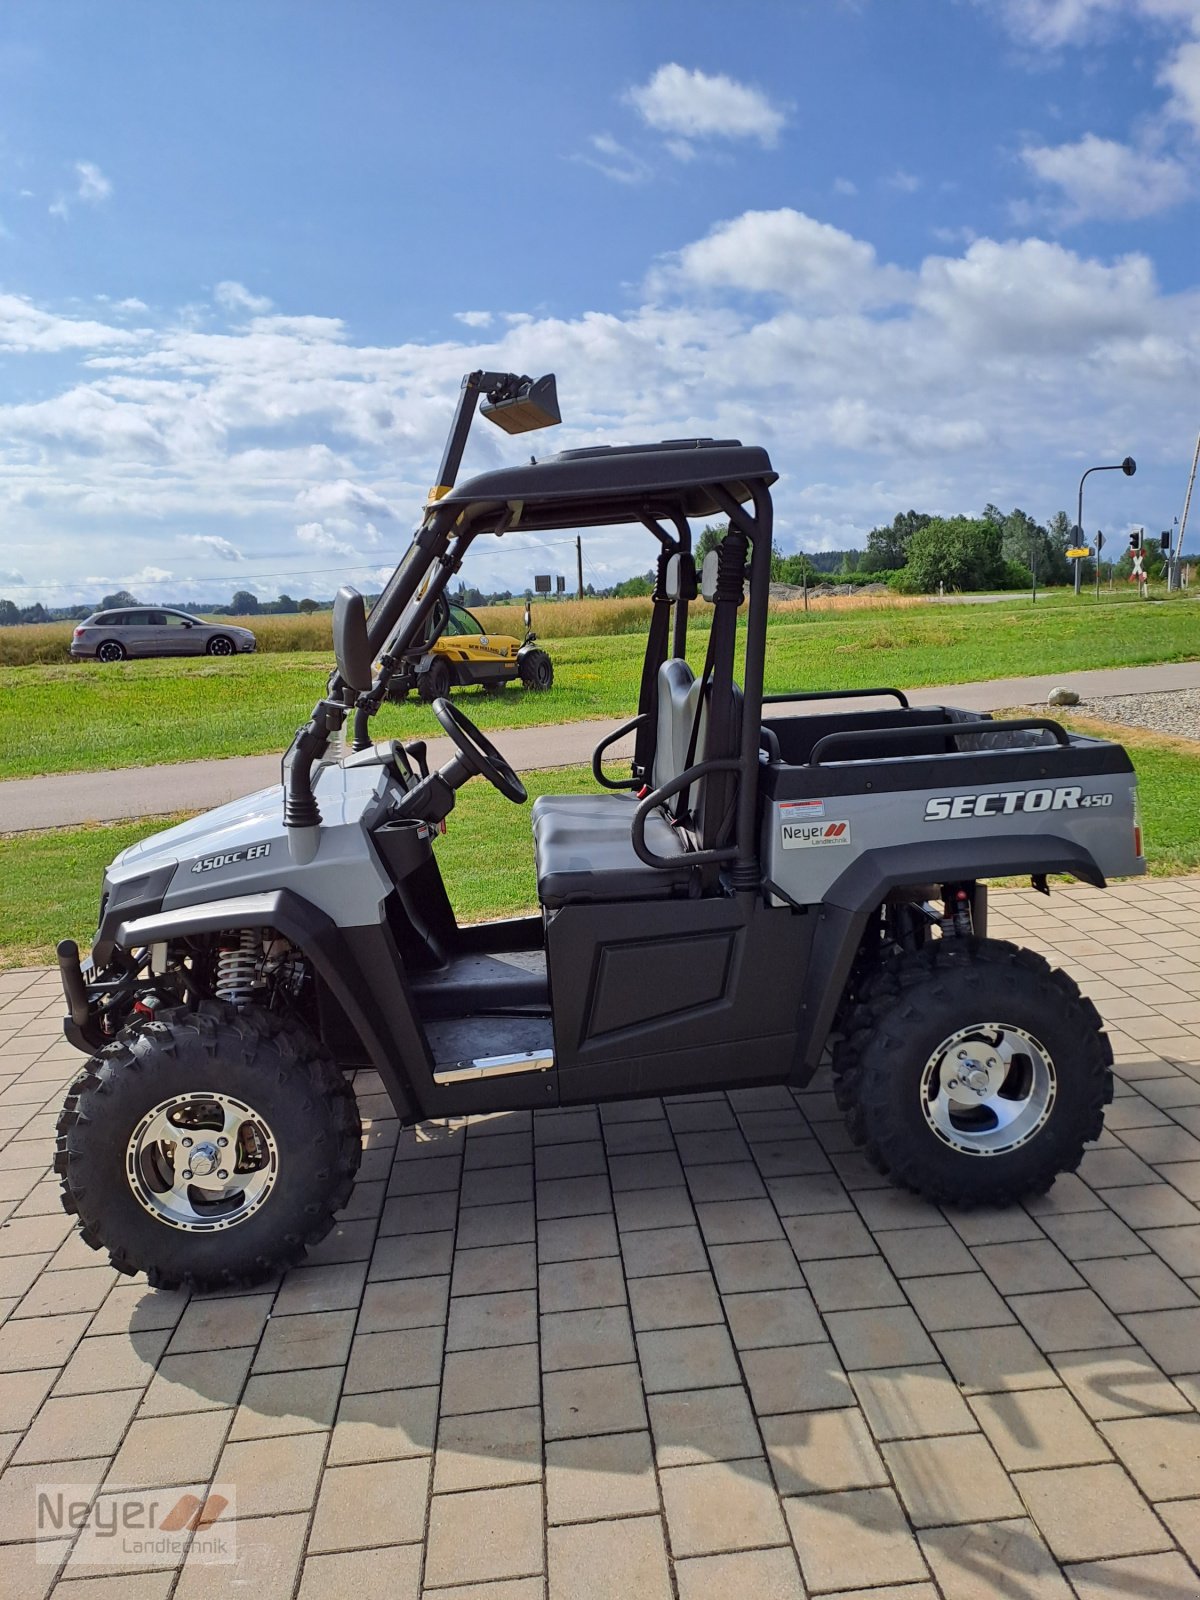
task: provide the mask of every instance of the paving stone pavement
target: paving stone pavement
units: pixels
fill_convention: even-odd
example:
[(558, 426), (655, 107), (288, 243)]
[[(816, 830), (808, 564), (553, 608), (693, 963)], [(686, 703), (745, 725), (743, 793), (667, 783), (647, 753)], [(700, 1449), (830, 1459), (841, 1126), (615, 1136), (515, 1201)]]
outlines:
[[(56, 1107), (80, 1060), (61, 1039), (58, 978), (42, 970), (0, 974), (0, 1463), (0, 1591), (5, 1600), (217, 1600), (223, 1596), (429, 1600), (937, 1600), (1197, 1600), (1200, 1575), (1200, 878), (993, 895), (993, 933), (1020, 939), (1070, 970), (1105, 1013), (1117, 1059), (1117, 1092), (1102, 1139), (1044, 1199), (1002, 1211), (947, 1212), (888, 1187), (850, 1146), (825, 1081), (796, 1096), (776, 1088), (477, 1119), (400, 1131), (372, 1073), (356, 1082), (367, 1130), (361, 1179), (338, 1226), (304, 1266), (253, 1292), (190, 1298), (120, 1277), (74, 1235), (49, 1168)], [(184, 1560), (138, 1573), (96, 1564), (96, 1523), (134, 1489), (174, 1488), (202, 1499), (212, 1482), (236, 1485), (238, 1561), (232, 1568)], [(92, 1509), (82, 1532), (66, 1526), (39, 1562), (31, 1538), (36, 1485), (72, 1482)]]

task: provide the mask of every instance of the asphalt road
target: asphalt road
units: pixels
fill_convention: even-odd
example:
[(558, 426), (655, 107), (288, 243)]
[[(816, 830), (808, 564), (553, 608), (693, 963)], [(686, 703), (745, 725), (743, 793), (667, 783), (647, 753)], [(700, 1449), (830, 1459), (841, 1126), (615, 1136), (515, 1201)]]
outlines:
[[(12, 833), (212, 808), (280, 781), (280, 753), (106, 771), (49, 775), (0, 782), (0, 833)], [(1083, 696), (1149, 693), (1200, 687), (1200, 662), (1085, 671), (906, 690), (913, 705), (947, 704), (982, 711), (1043, 702), (1050, 690), (1062, 683)], [(602, 720), (505, 730), (490, 734), (517, 771), (587, 763), (595, 744), (611, 724)], [(447, 739), (429, 740), (430, 765), (441, 765), (453, 749)], [(613, 746), (608, 758), (610, 766), (632, 748), (632, 740)], [(805, 702), (803, 710), (828, 709), (828, 702)]]

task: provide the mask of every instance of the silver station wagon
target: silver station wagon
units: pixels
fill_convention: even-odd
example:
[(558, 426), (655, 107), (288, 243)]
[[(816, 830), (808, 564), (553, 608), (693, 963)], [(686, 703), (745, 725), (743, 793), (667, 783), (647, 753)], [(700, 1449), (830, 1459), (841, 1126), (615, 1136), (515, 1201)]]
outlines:
[(75, 659), (94, 659), (113, 664), (128, 658), (204, 654), (219, 657), (255, 651), (255, 635), (244, 627), (208, 622), (180, 611), (146, 607), (130, 607), (94, 613), (75, 628), (68, 653)]

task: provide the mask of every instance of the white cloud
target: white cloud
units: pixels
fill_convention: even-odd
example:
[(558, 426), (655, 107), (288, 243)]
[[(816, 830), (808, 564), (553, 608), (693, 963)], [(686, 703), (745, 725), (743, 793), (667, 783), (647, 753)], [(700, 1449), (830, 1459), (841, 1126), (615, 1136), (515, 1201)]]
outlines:
[(920, 189), (922, 181), (919, 177), (902, 169), (898, 169), (883, 179), (885, 186), (901, 193), (911, 194)]
[(470, 310), (453, 313), (454, 319), (471, 328), (481, 328), (489, 326), (493, 319), (493, 313), (489, 311)]
[(1110, 343), (1135, 337), (1151, 329), (1158, 291), (1151, 262), (1143, 255), (1132, 253), (1110, 266), (1080, 257), (1059, 245), (1035, 239), (1002, 243), (980, 238), (959, 258), (930, 257), (922, 265), (915, 303), (966, 351), (1035, 361), (1039, 352), (1086, 355)]
[(268, 297), (255, 295), (239, 282), (232, 280), (225, 280), (216, 285), (213, 292), (215, 300), (225, 309), (233, 313), (246, 312), (256, 314), (262, 314), (270, 311), (273, 303)]
[(698, 69), (689, 70), (675, 62), (660, 67), (645, 84), (629, 89), (627, 98), (646, 123), (658, 132), (688, 139), (702, 138), (753, 139), (768, 149), (776, 144), (787, 119), (784, 110), (773, 103), (763, 91), (723, 75), (709, 75)]
[(344, 516), (348, 515), (393, 520), (395, 513), (383, 496), (369, 488), (352, 482), (344, 478), (305, 487), (296, 495), (297, 508), (327, 517), (331, 514)]
[(904, 276), (895, 269), (880, 269), (873, 246), (833, 226), (789, 208), (766, 212), (753, 211), (716, 226), (706, 237), (685, 247), (676, 258), (675, 274), (694, 286), (776, 294), (810, 305), (858, 306), (885, 302), (904, 292)]
[(340, 541), (325, 529), (322, 523), (314, 521), (295, 526), (295, 536), (300, 543), (324, 552), (342, 554), (353, 554), (352, 547)]
[(88, 161), (80, 161), (75, 164), (75, 170), (78, 178), (77, 197), (86, 203), (99, 204), (110, 198), (113, 188), (112, 183), (95, 163)]
[(853, 180), (840, 176), (835, 178), (832, 186), (835, 193), (845, 196), (854, 196), (858, 194), (858, 187)]
[(77, 201), (94, 206), (102, 204), (112, 196), (113, 184), (95, 163), (81, 159), (74, 164), (76, 186), (73, 195), (58, 194), (48, 207), (48, 213), (65, 221), (69, 218), (72, 204)]
[(650, 177), (652, 169), (645, 159), (622, 144), (610, 134), (606, 132), (591, 135), (588, 142), (590, 149), (576, 155), (575, 159), (615, 181), (631, 185), (644, 182)]
[(1078, 222), (1091, 219), (1130, 220), (1156, 214), (1180, 202), (1190, 193), (1188, 170), (1175, 158), (1136, 150), (1127, 145), (1089, 133), (1076, 142), (1057, 146), (1026, 147), (1021, 153), (1023, 161), (1038, 180), (1061, 191), (1064, 222)]
[(1183, 44), (1166, 63), (1159, 75), (1159, 81), (1171, 91), (1167, 109), (1171, 115), (1189, 124), (1195, 133), (1200, 134), (1200, 41)]
[(1047, 49), (1055, 49), (1083, 42), (1121, 18), (1196, 28), (1200, 23), (1196, 0), (998, 0), (976, 0), (997, 13), (1017, 42)]
[[(29, 402), (0, 407), (0, 510), (5, 563), (36, 582), (72, 583), (84, 571), (107, 573), (106, 588), (130, 581), (121, 575), (178, 560), (167, 598), (224, 598), (236, 582), (326, 595), (338, 578), (299, 577), (307, 568), (381, 566), (420, 515), (465, 370), (557, 371), (566, 423), (542, 448), (711, 434), (767, 444), (781, 473), (776, 522), (782, 546), (859, 543), (871, 524), (906, 506), (953, 511), (1017, 502), (1045, 517), (1070, 499), (1083, 461), (1138, 456), (1137, 493), (1149, 523), (1154, 503), (1174, 498), (1196, 426), (1178, 397), (1200, 388), (1200, 287), (1165, 294), (1144, 255), (1101, 261), (1039, 238), (948, 243), (910, 272), (878, 257), (870, 241), (787, 209), (733, 217), (655, 267), (640, 303), (617, 285), (609, 301), (570, 319), (519, 313), (497, 318), (483, 345), (473, 329), (434, 344), (358, 345), (337, 319), (256, 317), (220, 331), (169, 324), (132, 332), (68, 319), (14, 296), (0, 301), (0, 326), (17, 386), (25, 349), (60, 351), (48, 389), (44, 363), (29, 363)], [(486, 587), (524, 587), (546, 557), (509, 539), (476, 544), (463, 577)], [(589, 560), (618, 576), (646, 568), (647, 544), (636, 532), (585, 535)], [(462, 475), (527, 457), (529, 447), (479, 423)], [(78, 599), (95, 602), (97, 594), (80, 577)], [(242, 551), (236, 574), (222, 545)]]
[(182, 536), (185, 541), (195, 545), (223, 560), (233, 562), (241, 562), (244, 558), (242, 552), (229, 540), (221, 536), (188, 534)]
[(24, 296), (0, 293), (0, 348), (20, 352), (34, 351), (57, 352), (75, 348), (94, 349), (109, 345), (127, 345), (138, 337), (124, 329), (117, 329), (95, 321), (69, 317), (44, 310)]
[(116, 311), (128, 313), (142, 313), (148, 310), (147, 304), (139, 298), (133, 297), (128, 297), (115, 302), (114, 307)]

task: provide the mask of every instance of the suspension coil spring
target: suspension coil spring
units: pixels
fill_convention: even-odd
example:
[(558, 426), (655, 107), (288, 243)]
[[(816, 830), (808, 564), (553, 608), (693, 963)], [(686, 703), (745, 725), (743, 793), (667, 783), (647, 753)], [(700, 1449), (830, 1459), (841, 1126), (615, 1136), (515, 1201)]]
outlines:
[(243, 930), (239, 937), (239, 944), (221, 949), (218, 955), (215, 992), (218, 999), (237, 1005), (252, 1001), (261, 952), (260, 934), (255, 930)]

